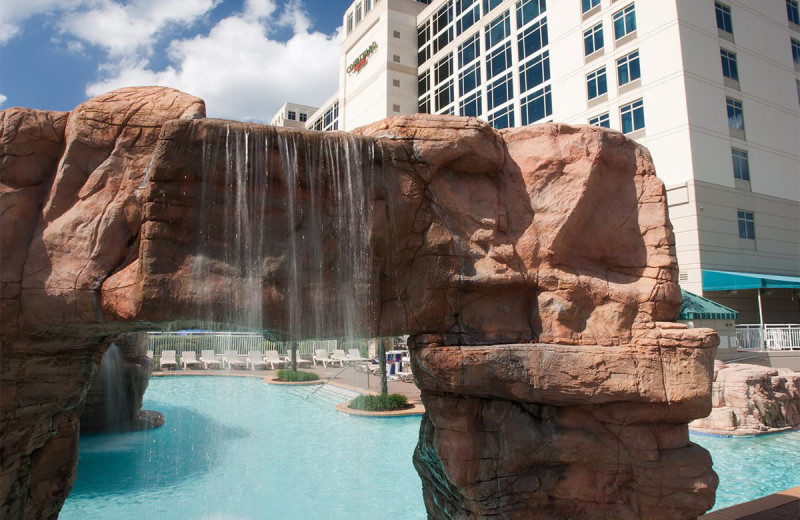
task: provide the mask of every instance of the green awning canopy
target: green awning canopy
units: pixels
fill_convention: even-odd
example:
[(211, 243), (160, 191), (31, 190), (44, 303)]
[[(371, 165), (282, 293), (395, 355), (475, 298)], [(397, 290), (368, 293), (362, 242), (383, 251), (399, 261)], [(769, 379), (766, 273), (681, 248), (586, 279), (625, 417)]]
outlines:
[(735, 320), (739, 312), (700, 296), (682, 289), (682, 300), (681, 309), (677, 320), (712, 319)]
[(708, 270), (702, 270), (702, 281), (703, 291), (713, 291), (736, 290), (767, 288), (779, 288), (800, 289), (800, 277), (765, 274)]

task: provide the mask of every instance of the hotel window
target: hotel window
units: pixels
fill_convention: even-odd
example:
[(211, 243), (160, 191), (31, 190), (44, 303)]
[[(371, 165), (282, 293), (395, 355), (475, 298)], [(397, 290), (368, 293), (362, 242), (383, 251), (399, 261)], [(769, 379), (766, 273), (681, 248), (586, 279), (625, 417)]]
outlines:
[(636, 27), (635, 8), (634, 4), (630, 4), (630, 5), (614, 13), (613, 18), (614, 31), (615, 41), (635, 31)]
[(521, 102), (521, 107), (522, 125), (528, 125), (552, 115), (552, 104), (550, 86), (546, 86), (545, 88), (537, 91), (523, 98)]
[(430, 100), (428, 96), (423, 96), (418, 102), (418, 112), (421, 113), (430, 113)]
[(365, 9), (365, 13), (370, 11), (372, 8), (372, 4), (373, 4), (372, 0), (366, 0), (366, 4), (365, 2), (366, 7)]
[(589, 119), (589, 124), (592, 125), (605, 128), (610, 128), (610, 117), (608, 112), (604, 113)]
[(434, 35), (433, 46), (433, 54), (437, 53), (451, 41), (453, 36), (453, 30), (450, 24), (452, 20), (452, 10), (451, 3), (447, 2), (433, 17), (432, 31)]
[(741, 210), (737, 210), (737, 215), (739, 234), (739, 238), (750, 239), (755, 239), (754, 216), (753, 212)]
[(471, 37), (458, 47), (458, 53), (459, 67), (462, 67), (477, 58), (480, 54), (479, 33), (477, 33)]
[(749, 169), (749, 160), (747, 151), (734, 148), (732, 148), (732, 158), (734, 178), (739, 180), (748, 181), (750, 180)]
[(602, 22), (583, 32), (584, 42), (584, 53), (586, 57), (603, 48), (604, 44)]
[(496, 7), (500, 5), (503, 1), (504, 0), (483, 0), (483, 14), (487, 14)]
[(735, 53), (728, 51), (724, 49), (720, 49), (722, 69), (724, 77), (738, 81), (738, 73), (736, 55)]
[(418, 96), (421, 96), (427, 93), (430, 89), (430, 68), (418, 76)]
[(587, 92), (589, 101), (607, 92), (607, 86), (606, 69), (603, 67), (587, 75), (586, 84), (587, 82)]
[(728, 97), (726, 100), (727, 112), (729, 128), (740, 130), (744, 130), (742, 102)]
[(502, 129), (512, 127), (514, 126), (514, 115), (512, 106), (507, 106), (490, 115), (488, 119), (491, 126), (497, 129)]
[(363, 14), (362, 13), (362, 5), (363, 4), (360, 3), (356, 4), (356, 12), (355, 10), (356, 16), (356, 24), (358, 24), (362, 19)]
[(299, 121), (302, 122), (306, 122), (308, 117), (306, 113), (302, 113), (302, 111), (299, 115)]
[(435, 70), (435, 84), (438, 84), (444, 81), (450, 77), (452, 73), (452, 55), (448, 54), (448, 55), (441, 59), (436, 63)]
[(430, 21), (426, 20), (424, 24), (418, 28), (418, 65), (421, 65), (427, 61), (430, 57), (430, 52), (431, 46), (429, 45), (430, 39)]
[(523, 93), (537, 86), (550, 79), (549, 51), (545, 52), (526, 63), (521, 67), (520, 74), (520, 88)]
[(581, 0), (581, 3), (582, 13), (585, 13), (600, 4), (600, 0)]
[(480, 19), (480, 4), (479, 0), (456, 0), (456, 17), (458, 18), (457, 25), (457, 33), (459, 35), (475, 24)]
[(507, 38), (510, 33), (510, 16), (508, 11), (506, 11), (491, 22), (486, 29), (486, 49), (489, 49), (498, 44), (506, 38)]
[(288, 111), (287, 114), (287, 118), (290, 120), (296, 120), (296, 112), (294, 111)]
[(722, 31), (732, 34), (733, 33), (731, 11), (730, 7), (719, 2), (715, 2), (716, 22), (717, 28)]
[(480, 62), (476, 62), (464, 70), (459, 75), (459, 91), (461, 95), (463, 95), (470, 92), (481, 85)]
[(643, 100), (640, 99), (629, 104), (620, 107), (621, 128), (623, 133), (626, 134), (642, 129), (645, 127), (643, 104)]
[(546, 19), (534, 24), (523, 31), (519, 36), (518, 46), (519, 48), (519, 59), (522, 60), (537, 52), (543, 47), (548, 44), (548, 36)]
[(449, 105), (453, 101), (454, 97), (453, 90), (453, 83), (452, 79), (437, 87), (435, 94), (436, 110), (438, 112)]
[(489, 53), (486, 60), (487, 74), (487, 78), (492, 78), (508, 69), (511, 65), (511, 46), (510, 42), (506, 42), (504, 45)]
[(792, 58), (795, 65), (800, 65), (800, 41), (796, 40), (792, 38), (790, 41), (792, 54)]
[(639, 51), (637, 50), (617, 60), (618, 84), (620, 86), (624, 85), (632, 81), (639, 79), (641, 75), (639, 57)]
[(348, 35), (352, 31), (354, 26), (353, 19), (353, 14), (352, 12), (347, 15), (347, 31)]
[(513, 98), (512, 72), (507, 74), (507, 75), (496, 80), (488, 85), (487, 93), (488, 109), (491, 110), (505, 103)]
[(517, 0), (516, 7), (517, 27), (522, 27), (536, 18), (546, 9), (545, 0)]
[(481, 93), (478, 91), (461, 100), (459, 106), (459, 115), (467, 117), (477, 117), (481, 112)]
[(790, 22), (796, 25), (800, 25), (800, 11), (797, 0), (786, 0), (787, 17)]

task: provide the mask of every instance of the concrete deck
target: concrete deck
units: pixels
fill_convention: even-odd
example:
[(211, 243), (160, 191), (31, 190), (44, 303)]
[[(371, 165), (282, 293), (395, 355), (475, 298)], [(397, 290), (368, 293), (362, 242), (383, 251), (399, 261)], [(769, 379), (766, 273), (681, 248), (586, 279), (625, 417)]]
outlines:
[(748, 502), (721, 509), (701, 516), (698, 520), (800, 520), (800, 487), (796, 487)]

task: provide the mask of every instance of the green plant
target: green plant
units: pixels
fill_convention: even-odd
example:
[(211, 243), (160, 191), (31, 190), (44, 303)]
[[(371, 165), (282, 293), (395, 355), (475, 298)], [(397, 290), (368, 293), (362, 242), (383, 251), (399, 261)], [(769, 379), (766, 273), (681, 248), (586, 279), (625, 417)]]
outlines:
[(352, 400), (349, 405), (349, 408), (366, 411), (392, 411), (406, 408), (408, 404), (406, 396), (399, 394), (380, 394), (378, 395), (361, 395)]
[(292, 382), (302, 382), (315, 381), (319, 379), (319, 376), (316, 374), (311, 372), (296, 370), (298, 371), (286, 370), (279, 370), (277, 373), (277, 379), (281, 381)]

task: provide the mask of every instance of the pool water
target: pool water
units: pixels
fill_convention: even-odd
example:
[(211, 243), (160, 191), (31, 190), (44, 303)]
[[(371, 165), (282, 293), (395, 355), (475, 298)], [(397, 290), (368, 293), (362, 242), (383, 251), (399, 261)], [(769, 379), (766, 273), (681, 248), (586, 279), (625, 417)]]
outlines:
[[(81, 437), (77, 480), (59, 518), (63, 520), (106, 519), (165, 520), (324, 519), (328, 520), (425, 519), (420, 480), (410, 460), (418, 435), (420, 417), (381, 419), (352, 416), (335, 412), (334, 405), (352, 397), (331, 386), (292, 387), (265, 385), (260, 379), (194, 376), (152, 378), (143, 407), (163, 412), (167, 423), (157, 430), (124, 434), (88, 435)], [(721, 481), (714, 510), (800, 485), (800, 431), (758, 437), (725, 438), (691, 435), (692, 440), (710, 451)]]

